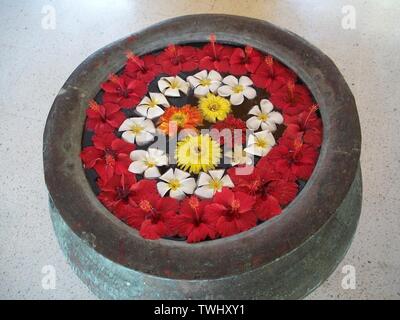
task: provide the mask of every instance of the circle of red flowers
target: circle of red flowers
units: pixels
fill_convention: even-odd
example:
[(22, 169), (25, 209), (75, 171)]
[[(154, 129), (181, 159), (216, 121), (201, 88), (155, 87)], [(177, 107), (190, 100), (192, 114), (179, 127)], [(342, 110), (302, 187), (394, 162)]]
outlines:
[[(259, 223), (280, 214), (283, 208), (293, 200), (299, 191), (299, 185), (309, 179), (316, 163), (322, 140), (322, 122), (317, 113), (317, 107), (308, 88), (300, 81), (295, 73), (274, 58), (248, 46), (244, 48), (218, 44), (212, 34), (209, 42), (202, 47), (170, 45), (159, 54), (150, 54), (139, 57), (130, 52), (127, 53), (127, 61), (120, 75), (111, 74), (107, 81), (101, 84), (103, 95), (102, 105), (91, 101), (87, 110), (86, 130), (93, 132), (92, 145), (84, 147), (80, 155), (85, 169), (94, 169), (98, 176), (96, 183), (99, 190), (98, 199), (114, 215), (128, 225), (138, 230), (145, 239), (158, 239), (162, 237), (181, 237), (190, 243), (230, 236), (251, 229)], [(266, 90), (273, 105), (283, 114), (285, 129), (276, 146), (265, 156), (260, 159), (250, 175), (236, 175), (233, 168), (226, 170), (235, 185), (233, 189), (224, 188), (209, 200), (202, 200), (193, 195), (180, 202), (169, 197), (159, 197), (155, 180), (138, 180), (128, 169), (131, 162), (130, 154), (136, 147), (117, 137), (116, 131), (127, 117), (122, 110), (137, 105), (148, 91), (148, 85), (161, 73), (174, 76), (182, 72), (191, 72), (198, 69), (225, 72), (238, 76), (249, 75), (256, 87)], [(241, 121), (230, 116), (219, 127), (237, 126)]]

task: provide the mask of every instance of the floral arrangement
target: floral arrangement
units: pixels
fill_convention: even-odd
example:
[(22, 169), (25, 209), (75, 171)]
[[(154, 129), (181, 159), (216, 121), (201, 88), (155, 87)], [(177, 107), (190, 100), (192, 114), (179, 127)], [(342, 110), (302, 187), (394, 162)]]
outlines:
[(251, 47), (235, 47), (218, 43), (212, 34), (209, 42), (203, 46), (171, 45), (161, 52), (139, 57), (128, 51), (126, 66), (117, 74), (112, 74), (101, 86), (100, 94), (89, 102), (81, 158), (89, 179), (93, 180), (97, 197), (106, 208), (126, 224), (136, 229), (147, 239), (171, 238), (185, 240), (190, 243), (230, 236), (250, 229), (262, 222), (277, 216), (294, 199), (305, 182), (310, 178), (317, 160), (322, 140), (322, 124), (317, 107), (309, 90), (293, 72), (270, 55), (266, 55)]

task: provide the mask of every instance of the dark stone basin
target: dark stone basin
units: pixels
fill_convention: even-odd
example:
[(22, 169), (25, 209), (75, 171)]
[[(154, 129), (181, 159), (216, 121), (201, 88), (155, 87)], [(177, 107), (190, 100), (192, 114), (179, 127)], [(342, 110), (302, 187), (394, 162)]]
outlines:
[[(334, 63), (319, 50), (297, 36), (263, 21), (248, 18), (224, 15), (196, 15), (180, 17), (163, 22), (101, 49), (84, 61), (73, 73), (62, 88), (53, 105), (48, 118), (44, 135), (44, 161), (45, 177), (50, 196), (52, 218), (60, 244), (78, 275), (98, 296), (106, 298), (231, 298), (299, 298), (305, 296), (327, 278), (341, 260), (349, 246), (357, 224), (361, 208), (361, 175), (358, 167), (361, 143), (360, 125), (353, 95)], [(239, 45), (249, 45), (261, 51), (270, 53), (298, 74), (311, 91), (319, 106), (324, 128), (324, 139), (318, 162), (311, 178), (297, 197), (279, 216), (248, 231), (228, 238), (195, 244), (168, 240), (148, 241), (109, 213), (97, 199), (86, 178), (79, 156), (81, 148), (87, 102), (99, 93), (99, 85), (111, 73), (118, 71), (125, 62), (124, 52), (129, 49), (139, 55), (159, 50), (171, 43), (206, 42), (210, 33), (216, 33), (221, 42)]]

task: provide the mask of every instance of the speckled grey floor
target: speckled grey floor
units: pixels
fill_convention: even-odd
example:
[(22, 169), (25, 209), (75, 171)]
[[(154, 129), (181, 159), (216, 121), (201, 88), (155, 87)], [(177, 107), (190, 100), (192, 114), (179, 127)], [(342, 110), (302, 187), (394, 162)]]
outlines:
[[(196, 13), (217, 13), (242, 14), (267, 20), (295, 32), (320, 48), (334, 60), (350, 85), (357, 100), (363, 132), (362, 164), (364, 183), (364, 195), (362, 215), (356, 237), (345, 259), (328, 280), (308, 298), (313, 299), (400, 299), (400, 153), (399, 58), (400, 30), (399, 26), (400, 4), (397, 0), (323, 1), (313, 0), (247, 1), (207, 0), (139, 1), (95, 0), (77, 1), (25, 1), (0, 0), (0, 22), (0, 124), (0, 298), (35, 299), (91, 299), (95, 298), (79, 280), (67, 265), (54, 236), (48, 211), (46, 190), (43, 179), (41, 150), (43, 129), (48, 111), (59, 89), (76, 66), (94, 51), (111, 42), (158, 21), (178, 15)], [(344, 290), (341, 285), (344, 275), (341, 268), (346, 265), (353, 265), (356, 271), (356, 289)], [(356, 12), (356, 29), (342, 29), (342, 7), (351, 4)], [(54, 266), (56, 273), (56, 286), (52, 291), (42, 288), (43, 266)], [(54, 8), (56, 23), (55, 29), (43, 29), (42, 20)]]

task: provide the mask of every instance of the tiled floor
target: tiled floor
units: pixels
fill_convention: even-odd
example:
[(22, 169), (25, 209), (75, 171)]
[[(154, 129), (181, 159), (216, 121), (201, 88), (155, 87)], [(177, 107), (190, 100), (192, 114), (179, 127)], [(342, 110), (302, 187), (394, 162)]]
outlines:
[[(363, 133), (362, 165), (364, 182), (363, 210), (358, 231), (351, 248), (341, 265), (325, 283), (311, 295), (311, 299), (358, 299), (371, 298), (400, 299), (400, 152), (399, 148), (400, 134), (399, 78), (400, 70), (399, 50), (400, 36), (399, 22), (400, 4), (395, 0), (324, 1), (310, 0), (251, 1), (205, 0), (138, 1), (119, 0), (54, 1), (2, 0), (0, 12), (0, 151), (1, 159), (0, 182), (0, 298), (84, 299), (94, 297), (73, 273), (59, 250), (52, 228), (47, 206), (47, 194), (43, 179), (41, 150), (43, 129), (48, 111), (58, 91), (71, 72), (89, 55), (106, 44), (169, 17), (195, 13), (225, 13), (250, 16), (267, 20), (299, 34), (320, 48), (334, 60), (350, 85), (357, 100)], [(343, 265), (352, 264), (356, 269), (356, 290), (344, 290), (341, 286)], [(53, 265), (57, 273), (56, 289), (47, 291), (42, 288), (42, 268), (47, 265)], [(356, 15), (356, 29), (342, 29), (343, 5), (353, 5)], [(56, 29), (43, 29), (42, 22), (48, 12), (55, 9)]]

